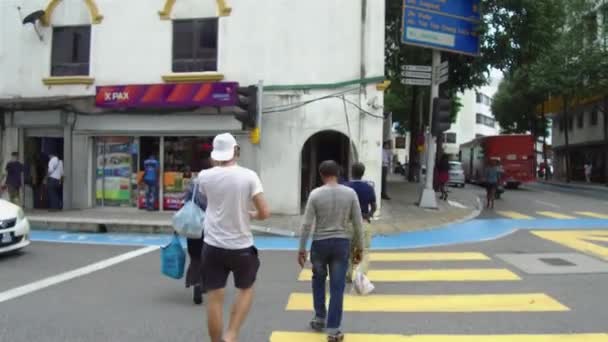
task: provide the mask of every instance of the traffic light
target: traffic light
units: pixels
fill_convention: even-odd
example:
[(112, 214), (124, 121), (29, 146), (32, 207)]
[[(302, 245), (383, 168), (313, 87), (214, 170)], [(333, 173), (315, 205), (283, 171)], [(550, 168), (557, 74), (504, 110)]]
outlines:
[(438, 136), (444, 132), (450, 129), (451, 125), (451, 107), (452, 101), (449, 99), (443, 99), (437, 97), (433, 99), (433, 108), (432, 123), (431, 132), (433, 136)]
[(259, 111), (258, 100), (258, 87), (254, 85), (252, 85), (245, 87), (239, 87), (237, 91), (238, 93), (238, 107), (244, 111), (235, 113), (236, 119), (243, 123), (244, 128), (255, 128), (257, 123), (258, 115)]

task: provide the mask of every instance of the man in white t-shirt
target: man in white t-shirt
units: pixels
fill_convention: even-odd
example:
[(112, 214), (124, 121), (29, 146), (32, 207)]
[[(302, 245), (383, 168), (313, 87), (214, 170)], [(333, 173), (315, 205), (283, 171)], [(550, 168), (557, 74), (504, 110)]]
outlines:
[[(201, 171), (198, 177), (199, 190), (207, 197), (208, 201), (204, 226), (205, 230), (203, 252), (203, 282), (208, 293), (208, 330), (212, 342), (234, 342), (238, 340), (240, 329), (250, 309), (253, 298), (253, 287), (260, 264), (250, 225), (250, 219), (263, 220), (270, 216), (268, 206), (264, 198), (261, 181), (255, 172), (237, 165), (240, 149), (234, 137), (228, 133), (215, 136), (211, 158), (217, 163), (214, 168)], [(229, 327), (223, 337), (223, 312), (225, 288), (229, 273), (233, 273), (235, 287), (239, 290), (231, 312)], [(253, 204), (255, 211), (250, 210)]]

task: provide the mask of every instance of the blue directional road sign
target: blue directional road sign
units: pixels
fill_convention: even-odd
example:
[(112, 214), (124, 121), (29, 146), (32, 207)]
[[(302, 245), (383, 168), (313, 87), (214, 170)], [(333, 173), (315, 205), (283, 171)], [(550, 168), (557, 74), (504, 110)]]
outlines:
[(449, 16), (453, 16), (463, 18), (479, 21), (481, 17), (479, 10), (479, 0), (472, 1), (470, 0), (405, 0), (405, 6), (421, 9)]
[(473, 55), (479, 55), (479, 38), (476, 31), (480, 19), (478, 10), (479, 0), (404, 0), (403, 35), (402, 39), (403, 43), (464, 54)]

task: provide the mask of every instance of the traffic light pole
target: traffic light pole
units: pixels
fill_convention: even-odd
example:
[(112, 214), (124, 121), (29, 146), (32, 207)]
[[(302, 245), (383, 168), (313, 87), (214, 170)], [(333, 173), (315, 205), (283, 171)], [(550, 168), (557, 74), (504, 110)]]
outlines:
[(428, 127), (426, 134), (427, 148), (426, 173), (426, 180), (425, 185), (420, 196), (419, 207), (426, 208), (436, 209), (437, 207), (436, 195), (433, 187), (436, 150), (436, 143), (431, 131), (433, 119), (433, 99), (439, 96), (439, 69), (441, 62), (441, 53), (439, 50), (433, 49), (432, 54), (432, 73), (430, 101), (430, 109)]

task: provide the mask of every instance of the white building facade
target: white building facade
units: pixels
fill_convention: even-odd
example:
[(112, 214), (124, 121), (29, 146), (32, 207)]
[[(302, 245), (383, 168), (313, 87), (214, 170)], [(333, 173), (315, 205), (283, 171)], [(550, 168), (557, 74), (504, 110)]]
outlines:
[(497, 91), (500, 80), (498, 77), (492, 77), (488, 85), (474, 89), (470, 89), (458, 94), (462, 105), (457, 117), (456, 121), (445, 134), (444, 139), (444, 151), (454, 159), (458, 159), (460, 145), (471, 141), (479, 137), (497, 135), (500, 131), (498, 123), (492, 113), (491, 108), (492, 98)]
[[(3, 0), (0, 4), (0, 134), (2, 168), (13, 150), (18, 152), (27, 169), (24, 194), (26, 207), (44, 208), (44, 191), (41, 186), (45, 163), (51, 153), (60, 155), (64, 162), (63, 208), (122, 207), (131, 208), (141, 207), (142, 197), (140, 183), (144, 160), (153, 154), (161, 163), (161, 184), (158, 196), (159, 208), (173, 210), (183, 188), (200, 167), (200, 161), (214, 135), (228, 131), (235, 135), (241, 147), (241, 164), (259, 172), (273, 213), (298, 214), (309, 191), (320, 183), (315, 169), (322, 160), (335, 159), (346, 168), (355, 160), (363, 162), (368, 168), (366, 178), (380, 185), (383, 121), (382, 110), (384, 83), (384, 1), (320, 0), (298, 1), (272, 0)], [(261, 114), (254, 128), (235, 119), (235, 103), (225, 106), (220, 103), (235, 96), (236, 87), (258, 85), (262, 81)], [(39, 10), (46, 12), (35, 24), (40, 36), (31, 24), (21, 24), (24, 17)]]

